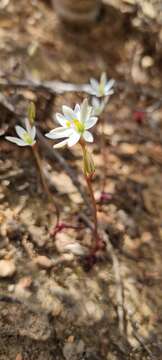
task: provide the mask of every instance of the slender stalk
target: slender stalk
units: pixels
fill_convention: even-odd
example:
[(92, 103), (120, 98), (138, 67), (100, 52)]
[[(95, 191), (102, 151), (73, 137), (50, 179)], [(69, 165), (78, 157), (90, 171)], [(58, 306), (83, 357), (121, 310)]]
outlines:
[[(87, 185), (90, 195), (92, 207), (93, 213), (94, 227), (93, 234), (94, 232), (95, 244), (94, 250), (93, 248), (94, 254), (99, 248), (100, 250), (101, 245), (101, 241), (98, 232), (98, 225), (97, 210), (96, 201), (94, 195), (93, 189), (91, 181), (92, 180), (93, 172), (88, 174), (86, 172), (84, 167), (84, 175)], [(80, 144), (82, 148), (83, 154), (83, 159), (85, 159), (85, 157), (84, 155), (86, 151), (86, 146), (84, 141), (82, 140), (81, 139)]]
[[(101, 193), (104, 193), (106, 184), (107, 170), (107, 151), (105, 149), (105, 137), (104, 128), (105, 122), (103, 118), (102, 121), (100, 124), (100, 138), (101, 152), (103, 160), (104, 167), (103, 168), (103, 175), (101, 189)], [(104, 107), (106, 107), (108, 101), (108, 97), (107, 95), (104, 99), (102, 98), (104, 102)]]
[(94, 227), (94, 233), (95, 239), (98, 239), (99, 238), (98, 233), (98, 227), (97, 210), (96, 201), (95, 199), (93, 190), (91, 182), (91, 178), (87, 176), (84, 173), (85, 178), (89, 191), (91, 198), (93, 211)]
[(101, 124), (100, 139), (101, 151), (103, 162), (103, 175), (101, 189), (101, 191), (102, 195), (105, 191), (106, 182), (107, 172), (107, 153), (105, 149), (105, 139), (104, 134), (105, 136), (104, 131), (104, 122), (103, 120)]
[(48, 196), (49, 196), (49, 190), (43, 174), (42, 167), (42, 162), (36, 146), (35, 144), (33, 147), (32, 145), (32, 151), (36, 161), (37, 167), (39, 171), (41, 182), (44, 189)]
[[(32, 150), (37, 166), (39, 172), (42, 185), (43, 188), (47, 195), (49, 201), (51, 202), (52, 194), (50, 193), (49, 188), (46, 182), (45, 177), (42, 170), (42, 161), (37, 148), (37, 147), (36, 143), (33, 147), (32, 145)], [(58, 207), (54, 201), (53, 203), (56, 213), (56, 227), (59, 223), (59, 221), (60, 215)]]

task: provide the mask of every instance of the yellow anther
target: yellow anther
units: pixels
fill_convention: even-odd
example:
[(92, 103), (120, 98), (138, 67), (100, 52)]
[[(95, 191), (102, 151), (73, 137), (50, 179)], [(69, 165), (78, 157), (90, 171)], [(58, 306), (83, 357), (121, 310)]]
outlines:
[(69, 128), (71, 125), (71, 123), (68, 119), (66, 122), (66, 126)]
[(84, 129), (84, 124), (82, 123), (77, 119), (73, 119), (74, 124), (78, 132), (82, 133), (83, 131), (84, 133), (85, 127)]
[(100, 96), (103, 96), (104, 94), (104, 88), (103, 84), (100, 84), (99, 87), (99, 92)]
[(27, 144), (32, 144), (33, 140), (29, 133), (26, 132), (25, 134), (24, 132), (23, 139)]

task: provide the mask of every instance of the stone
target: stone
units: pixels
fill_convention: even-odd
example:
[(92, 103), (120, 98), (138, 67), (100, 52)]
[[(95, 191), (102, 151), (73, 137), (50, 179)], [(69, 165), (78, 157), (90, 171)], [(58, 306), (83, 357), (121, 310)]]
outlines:
[(49, 268), (53, 266), (53, 261), (46, 256), (42, 255), (37, 256), (34, 260), (34, 263), (39, 265), (41, 267), (45, 268)]
[(80, 244), (80, 243), (75, 241), (72, 237), (67, 234), (63, 233), (59, 233), (55, 242), (56, 247), (58, 252), (61, 253), (71, 253), (75, 255), (82, 256), (86, 254), (87, 253), (87, 249)]
[(85, 304), (85, 307), (87, 314), (92, 321), (93, 322), (100, 321), (104, 315), (104, 313), (100, 306), (93, 301), (92, 300), (88, 300)]
[(10, 277), (14, 275), (16, 271), (16, 267), (14, 262), (11, 260), (0, 260), (0, 277), (4, 278), (6, 277)]
[(15, 295), (19, 298), (25, 299), (26, 297), (26, 299), (30, 297), (31, 296), (31, 292), (28, 289), (28, 287), (29, 289), (32, 283), (32, 278), (30, 276), (26, 276), (22, 278), (21, 278), (17, 284), (15, 286)]
[(53, 307), (51, 313), (54, 317), (59, 316), (63, 310), (63, 306), (59, 300), (55, 299), (54, 300)]
[(42, 248), (49, 240), (49, 234), (46, 233), (44, 229), (40, 227), (33, 224), (31, 224), (28, 228), (32, 238), (32, 240), (38, 247)]
[(84, 350), (85, 350), (85, 346), (84, 342), (80, 339), (79, 341), (69, 342), (65, 343), (64, 347), (63, 348), (63, 354), (66, 360), (76, 360), (78, 359), (78, 355), (83, 354)]

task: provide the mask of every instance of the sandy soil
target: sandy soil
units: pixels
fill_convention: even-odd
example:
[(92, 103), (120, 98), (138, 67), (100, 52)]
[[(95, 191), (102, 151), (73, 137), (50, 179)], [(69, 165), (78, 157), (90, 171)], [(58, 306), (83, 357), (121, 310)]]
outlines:
[[(0, 124), (0, 291), (0, 359), (7, 360), (89, 360), (131, 360), (161, 359), (162, 345), (161, 321), (162, 317), (162, 290), (161, 286), (162, 272), (162, 199), (161, 194), (162, 136), (161, 85), (161, 38), (159, 2), (153, 5), (157, 16), (153, 16), (151, 10), (136, 7), (135, 2), (119, 2), (117, 7), (105, 5), (102, 16), (94, 28), (82, 30), (67, 28), (60, 24), (54, 12), (46, 2), (17, 0), (2, 4), (0, 16), (0, 41), (1, 51), (0, 86), (2, 90), (0, 98), (1, 119)], [(109, 240), (107, 248), (97, 256), (94, 266), (85, 266), (85, 257), (91, 244), (91, 232), (84, 218), (91, 220), (91, 214), (78, 190), (59, 162), (52, 158), (49, 149), (45, 149), (41, 141), (38, 141), (44, 171), (48, 176), (52, 196), (59, 205), (62, 223), (73, 225), (78, 229), (65, 229), (54, 237), (50, 234), (57, 218), (43, 190), (32, 152), (26, 148), (21, 149), (5, 141), (4, 135), (14, 133), (13, 128), (19, 118), (25, 114), (28, 101), (33, 100), (37, 106), (37, 125), (42, 134), (53, 127), (53, 114), (60, 109), (62, 104), (74, 105), (77, 100), (82, 101), (84, 93), (69, 93), (53, 95), (43, 90), (8, 86), (5, 90), (2, 79), (45, 81), (61, 80), (71, 83), (82, 84), (88, 82), (91, 76), (98, 77), (103, 70), (117, 81), (115, 93), (112, 97), (103, 116), (107, 162), (105, 196), (102, 203), (100, 198), (105, 167), (100, 149), (100, 126), (98, 125), (95, 142), (91, 148), (96, 166), (96, 172), (93, 184), (97, 201), (100, 230), (105, 232)], [(63, 150), (60, 154), (78, 176), (87, 198), (81, 167), (81, 155), (79, 146), (69, 151)], [(113, 253), (118, 262), (114, 268)], [(123, 316), (122, 323), (120, 317), (120, 308)]]

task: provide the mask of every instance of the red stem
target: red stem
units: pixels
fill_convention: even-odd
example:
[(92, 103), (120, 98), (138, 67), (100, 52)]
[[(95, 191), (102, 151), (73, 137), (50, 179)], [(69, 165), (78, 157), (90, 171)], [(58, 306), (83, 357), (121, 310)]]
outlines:
[[(98, 230), (98, 225), (97, 210), (96, 201), (95, 199), (93, 190), (91, 181), (92, 179), (93, 174), (89, 175), (87, 175), (84, 171), (84, 175), (87, 185), (90, 194), (91, 200), (93, 213), (94, 227), (93, 233), (94, 233), (95, 242), (95, 246), (93, 250), (94, 254), (100, 247), (100, 245), (101, 241), (99, 237)], [(81, 139), (80, 144), (82, 148), (83, 153), (84, 155), (86, 144), (85, 146), (85, 142), (82, 140)]]
[(94, 227), (94, 233), (96, 240), (98, 237), (98, 227), (97, 210), (96, 201), (95, 199), (93, 190), (91, 182), (91, 177), (89, 177), (85, 175), (84, 175), (85, 177), (91, 198), (93, 211)]

